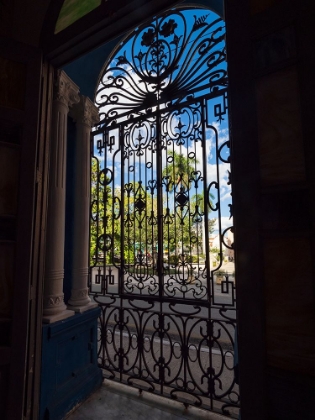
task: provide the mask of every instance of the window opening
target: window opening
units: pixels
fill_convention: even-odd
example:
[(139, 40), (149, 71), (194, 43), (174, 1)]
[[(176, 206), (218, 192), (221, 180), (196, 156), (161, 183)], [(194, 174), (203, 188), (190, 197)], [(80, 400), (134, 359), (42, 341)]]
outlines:
[(228, 124), (227, 71), (224, 21), (209, 9), (183, 7), (170, 10), (134, 30), (114, 51), (103, 69), (94, 101), (99, 108), (101, 121), (92, 133), (90, 291), (101, 308), (98, 359), (106, 377), (145, 390), (237, 418), (240, 402), (234, 356), (236, 317), (230, 163), (230, 146)]

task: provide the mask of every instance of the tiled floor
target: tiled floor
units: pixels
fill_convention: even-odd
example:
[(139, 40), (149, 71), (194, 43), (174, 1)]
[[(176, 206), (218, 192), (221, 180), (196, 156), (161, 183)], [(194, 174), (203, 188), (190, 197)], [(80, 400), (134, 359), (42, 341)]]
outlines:
[(201, 420), (227, 420), (222, 416), (192, 407), (185, 409), (183, 405), (179, 403), (146, 393), (139, 395), (138, 391), (126, 386), (106, 381), (105, 384), (71, 414), (67, 418), (67, 420), (178, 420), (182, 419)]

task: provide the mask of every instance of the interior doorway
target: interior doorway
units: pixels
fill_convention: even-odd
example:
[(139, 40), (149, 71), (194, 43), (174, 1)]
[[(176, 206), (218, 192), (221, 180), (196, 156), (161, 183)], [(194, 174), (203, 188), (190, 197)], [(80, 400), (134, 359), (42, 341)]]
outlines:
[(237, 418), (240, 403), (235, 356), (236, 307), (230, 169), (230, 146), (228, 120), (227, 71), (224, 21), (212, 11), (202, 8), (179, 7), (166, 12), (132, 31), (109, 56), (100, 77), (94, 103), (99, 107), (101, 121), (91, 134), (92, 170), (90, 291), (102, 309), (99, 330), (98, 360), (106, 377), (145, 390)]

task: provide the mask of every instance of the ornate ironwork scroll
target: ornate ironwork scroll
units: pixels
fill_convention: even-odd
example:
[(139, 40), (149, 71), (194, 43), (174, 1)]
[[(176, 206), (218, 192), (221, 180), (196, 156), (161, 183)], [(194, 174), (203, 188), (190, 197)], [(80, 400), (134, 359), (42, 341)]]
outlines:
[(236, 317), (236, 303), (233, 265), (233, 240), (230, 170), (230, 143), (228, 135), (227, 102), (227, 77), (224, 22), (208, 9), (177, 8), (157, 17), (149, 24), (138, 28), (126, 38), (105, 66), (96, 95), (102, 121), (92, 133), (91, 267), (90, 272), (90, 291), (102, 309), (99, 327), (99, 363), (106, 377), (184, 402), (237, 418), (239, 407), (239, 394), (234, 356)]

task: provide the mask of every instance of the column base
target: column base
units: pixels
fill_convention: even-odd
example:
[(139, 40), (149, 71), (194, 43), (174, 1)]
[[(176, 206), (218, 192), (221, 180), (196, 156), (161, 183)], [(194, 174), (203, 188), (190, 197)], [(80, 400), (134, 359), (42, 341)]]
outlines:
[(43, 318), (43, 323), (45, 324), (49, 324), (66, 319), (70, 317), (75, 315), (75, 311), (66, 309), (61, 312), (57, 314), (51, 315), (44, 315)]
[(95, 302), (89, 302), (89, 303), (83, 306), (75, 306), (69, 305), (66, 307), (70, 310), (75, 312), (76, 313), (83, 313), (91, 309), (98, 307), (98, 304)]

